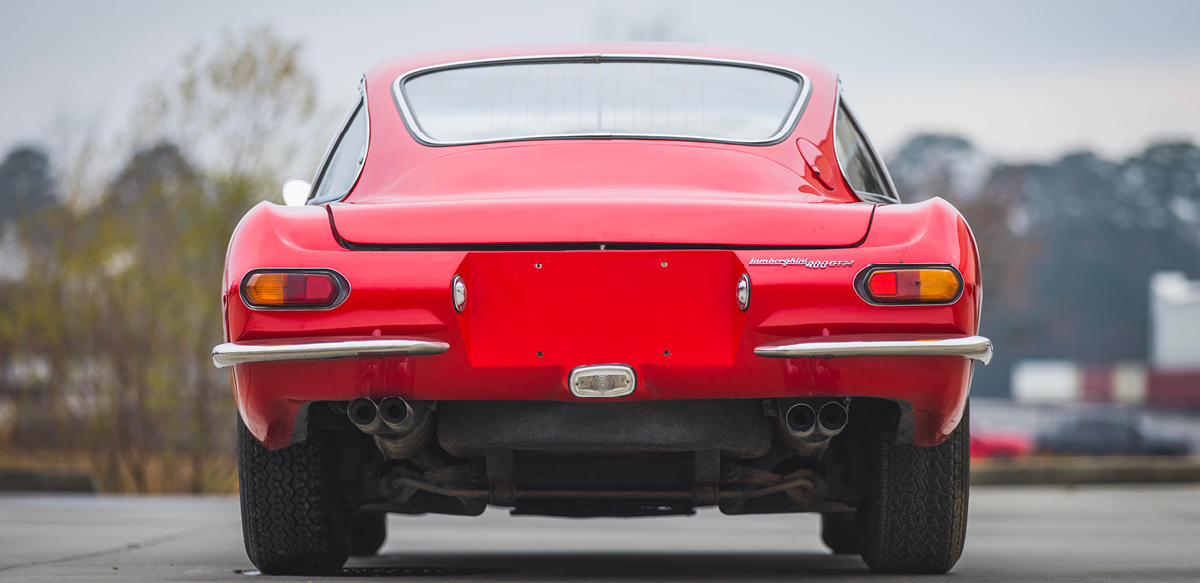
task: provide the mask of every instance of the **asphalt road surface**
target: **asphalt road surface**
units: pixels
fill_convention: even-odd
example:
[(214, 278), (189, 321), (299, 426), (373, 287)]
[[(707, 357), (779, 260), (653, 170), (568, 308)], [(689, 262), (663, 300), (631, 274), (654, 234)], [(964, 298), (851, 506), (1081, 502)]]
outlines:
[[(480, 518), (391, 516), (387, 543), (379, 557), (351, 560), (346, 576), (455, 581), (808, 581), (881, 579), (871, 575), (857, 557), (832, 556), (820, 542), (815, 515), (727, 516), (708, 510), (691, 517), (578, 520), (511, 516), (492, 508)], [(1066, 488), (978, 487), (973, 490), (966, 552), (950, 577), (956, 581), (1200, 581), (1200, 486), (1145, 487)], [(242, 548), (237, 501), (231, 498), (0, 496), (0, 581), (262, 581), (270, 578), (254, 574)], [(941, 577), (914, 577), (926, 580), (945, 580)]]

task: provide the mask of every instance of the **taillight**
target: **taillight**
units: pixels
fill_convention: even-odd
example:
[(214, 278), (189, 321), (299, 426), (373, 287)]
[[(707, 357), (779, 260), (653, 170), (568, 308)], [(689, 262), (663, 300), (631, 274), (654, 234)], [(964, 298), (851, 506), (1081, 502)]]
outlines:
[(962, 288), (962, 278), (953, 267), (928, 266), (912, 267), (874, 267), (867, 271), (859, 287), (860, 293), (870, 302), (880, 304), (939, 304), (952, 303), (958, 299)]
[(245, 277), (242, 284), (242, 296), (247, 305), (253, 308), (272, 309), (324, 309), (333, 307), (343, 299), (349, 288), (343, 282), (343, 278), (330, 271), (275, 271), (265, 270), (252, 272)]

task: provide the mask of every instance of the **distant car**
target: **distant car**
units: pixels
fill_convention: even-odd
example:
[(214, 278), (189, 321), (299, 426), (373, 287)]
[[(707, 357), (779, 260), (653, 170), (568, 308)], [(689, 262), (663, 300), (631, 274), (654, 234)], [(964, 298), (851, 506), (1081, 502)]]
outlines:
[(222, 293), (226, 341), (212, 351), (216, 366), (231, 367), (239, 414), (239, 471), (245, 543), (251, 561), (267, 574), (336, 573), (351, 554), (373, 554), (385, 540), (385, 513), (479, 515), (491, 504), (523, 514), (575, 517), (686, 514), (710, 505), (727, 514), (822, 512), (825, 542), (836, 551), (859, 553), (872, 570), (944, 574), (960, 558), (965, 534), (969, 457), (967, 397), (975, 360), (987, 364), (993, 347), (978, 331), (982, 289), (976, 241), (961, 214), (942, 198), (902, 205), (885, 167), (843, 98), (837, 74), (812, 61), (786, 55), (679, 45), (621, 44), (460, 51), (400, 57), (371, 69), (311, 184), (297, 178), (285, 186), (286, 207), (262, 202), (243, 217), (229, 244)]
[(1192, 450), (1190, 442), (1182, 437), (1162, 435), (1147, 427), (1141, 422), (1139, 414), (1134, 410), (1102, 407), (1070, 411), (1063, 416), (1055, 428), (1037, 435), (1036, 448), (1039, 452), (1068, 455), (1187, 456)]
[(990, 458), (1011, 459), (1026, 457), (1032, 452), (1034, 444), (1033, 439), (1030, 435), (1022, 432), (1003, 430), (982, 430), (977, 427), (972, 432), (970, 442), (970, 454), (972, 458), (986, 459)]

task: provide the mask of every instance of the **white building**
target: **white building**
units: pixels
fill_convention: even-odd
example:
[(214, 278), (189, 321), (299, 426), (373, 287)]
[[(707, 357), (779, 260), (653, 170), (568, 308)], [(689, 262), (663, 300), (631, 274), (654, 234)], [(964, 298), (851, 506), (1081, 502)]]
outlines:
[(1011, 391), (1013, 399), (1020, 403), (1034, 405), (1049, 405), (1082, 402), (1106, 402), (1165, 407), (1181, 407), (1200, 408), (1200, 281), (1190, 281), (1180, 272), (1159, 272), (1152, 277), (1150, 283), (1149, 362), (1081, 363), (1072, 361), (1027, 359), (1016, 362), (1012, 370)]
[(1150, 284), (1150, 365), (1158, 370), (1200, 370), (1200, 281), (1190, 281), (1180, 272), (1159, 272), (1152, 277)]

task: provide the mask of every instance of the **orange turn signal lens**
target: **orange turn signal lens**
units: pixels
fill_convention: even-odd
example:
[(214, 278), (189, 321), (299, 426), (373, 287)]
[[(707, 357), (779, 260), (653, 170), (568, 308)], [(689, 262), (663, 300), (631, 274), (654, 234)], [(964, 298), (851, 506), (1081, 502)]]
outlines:
[(930, 303), (949, 303), (957, 299), (962, 285), (961, 279), (956, 271), (951, 268), (930, 267), (920, 268), (889, 268), (872, 270), (867, 277), (863, 289), (869, 301), (884, 304)]
[(258, 272), (252, 274), (244, 280), (242, 292), (246, 302), (252, 307), (271, 307), (320, 308), (331, 307), (339, 298), (342, 288), (334, 274), (323, 272), (310, 273), (298, 272)]

